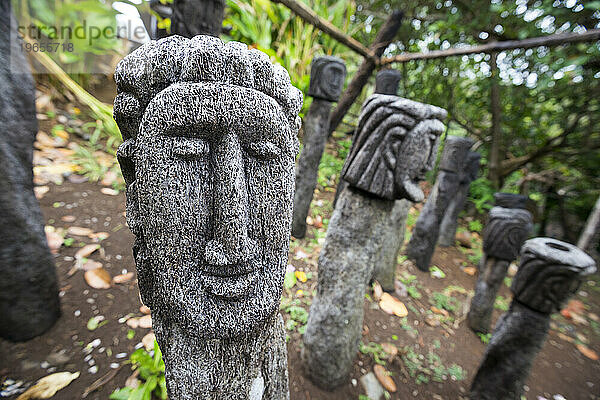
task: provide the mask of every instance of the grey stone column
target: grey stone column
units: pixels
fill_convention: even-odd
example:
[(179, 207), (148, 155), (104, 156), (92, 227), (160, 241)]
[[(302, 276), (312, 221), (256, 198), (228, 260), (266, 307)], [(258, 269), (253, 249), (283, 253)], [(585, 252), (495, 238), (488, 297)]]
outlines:
[(0, 31), (0, 87), (2, 95), (0, 102), (0, 308), (0, 337), (15, 341), (26, 341), (47, 331), (60, 316), (60, 309), (57, 281), (53, 259), (48, 248), (44, 228), (44, 219), (33, 191), (33, 146), (38, 129), (35, 105), (35, 88), (29, 65), (17, 36), (17, 24), (10, 11), (10, 2), (1, 2), (0, 13), (3, 27)]
[(120, 62), (115, 73), (118, 93), (114, 110), (124, 141), (117, 153), (127, 188), (127, 220), (135, 238), (133, 249), (142, 301), (151, 309), (154, 329), (164, 357), (169, 398), (180, 400), (267, 400), (288, 399), (287, 354), (282, 319), (278, 312), (288, 257), (294, 189), (294, 171), (302, 93), (291, 85), (287, 70), (271, 63), (267, 55), (237, 42), (224, 43), (213, 36), (197, 36), (190, 40), (178, 35), (142, 45)]
[(560, 310), (564, 304), (577, 290), (583, 278), (595, 272), (596, 268), (593, 259), (573, 245), (553, 239), (541, 237), (529, 240), (523, 245), (519, 270), (514, 279), (511, 289), (514, 295), (509, 311), (500, 317), (471, 387), (470, 398), (474, 400), (516, 400), (520, 399), (524, 384), (527, 379), (534, 359), (544, 343), (548, 332), (551, 314)]
[(476, 152), (469, 152), (462, 172), (459, 186), (455, 196), (445, 213), (441, 223), (438, 245), (446, 247), (454, 245), (455, 241), (456, 232), (458, 225), (458, 216), (464, 209), (469, 194), (471, 182), (475, 180), (479, 171), (481, 155)]
[[(319, 270), (317, 294), (311, 306), (304, 342), (302, 357), (309, 377), (319, 386), (329, 389), (335, 388), (347, 380), (360, 341), (363, 317), (364, 292), (378, 265), (386, 257), (391, 257), (389, 240), (398, 240), (398, 225), (410, 201), (422, 201), (424, 196), (418, 184), (435, 159), (438, 138), (445, 128), (441, 121), (447, 114), (442, 109), (393, 96), (375, 94), (367, 99), (362, 109), (355, 138), (341, 175), (346, 182), (339, 194), (319, 259)], [(397, 199), (407, 199), (397, 207)]]
[(409, 259), (413, 260), (418, 268), (423, 271), (428, 271), (438, 238), (442, 219), (447, 209), (455, 195), (460, 183), (460, 174), (469, 150), (473, 143), (471, 139), (463, 137), (448, 136), (442, 154), (437, 179), (424, 207), (421, 212), (413, 229), (411, 238), (407, 247), (407, 255)]
[(304, 238), (306, 231), (306, 221), (317, 182), (319, 165), (324, 151), (328, 136), (329, 118), (332, 102), (337, 101), (342, 91), (346, 73), (346, 69), (342, 60), (335, 57), (328, 56), (315, 58), (311, 65), (311, 80), (308, 94), (314, 98), (304, 119), (304, 127), (303, 148), (298, 160), (296, 172), (296, 186), (294, 198), (294, 208), (292, 224), (292, 235), (297, 238)]
[(506, 275), (510, 263), (516, 259), (523, 244), (531, 232), (532, 228), (532, 216), (528, 211), (521, 209), (500, 207), (496, 206), (489, 213), (487, 223), (483, 233), (483, 250), (484, 254), (481, 261), (479, 274), (467, 319), (470, 328), (476, 332), (487, 333), (490, 327), (492, 313), (497, 293)]

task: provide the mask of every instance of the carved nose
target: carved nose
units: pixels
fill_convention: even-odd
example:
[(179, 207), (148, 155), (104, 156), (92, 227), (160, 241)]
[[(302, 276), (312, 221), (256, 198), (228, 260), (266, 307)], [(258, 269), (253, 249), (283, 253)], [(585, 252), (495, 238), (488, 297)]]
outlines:
[(205, 251), (205, 260), (212, 265), (229, 265), (245, 261), (252, 257), (252, 253), (256, 248), (256, 244), (248, 236), (248, 195), (244, 170), (244, 164), (241, 147), (236, 135), (232, 134), (226, 134), (216, 144), (213, 150), (214, 179), (213, 192), (213, 228), (214, 234), (213, 239), (208, 242)]

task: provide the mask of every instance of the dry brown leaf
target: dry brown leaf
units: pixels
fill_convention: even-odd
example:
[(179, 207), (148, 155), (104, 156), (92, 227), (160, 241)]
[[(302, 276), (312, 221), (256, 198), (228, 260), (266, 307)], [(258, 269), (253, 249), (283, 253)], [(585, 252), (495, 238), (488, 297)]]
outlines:
[(390, 376), (388, 372), (382, 365), (376, 364), (373, 369), (376, 377), (381, 384), (388, 392), (395, 393), (397, 390), (396, 384)]
[(599, 359), (599, 357), (597, 353), (593, 350), (583, 344), (577, 344), (576, 346), (579, 352), (580, 352), (586, 357), (590, 359), (595, 361)]
[(395, 357), (398, 353), (398, 349), (394, 344), (387, 342), (381, 344), (382, 348), (383, 349), (385, 353), (387, 353), (390, 357), (391, 358)]
[(108, 239), (107, 238), (111, 235), (107, 232), (95, 232), (97, 233), (92, 233), (86, 236), (96, 241)]
[(379, 305), (381, 309), (385, 312), (389, 314), (393, 314), (399, 317), (406, 317), (408, 314), (407, 308), (403, 303), (387, 293), (383, 293), (380, 300)]
[(89, 270), (85, 272), (84, 277), (85, 280), (88, 285), (96, 289), (107, 289), (111, 287), (111, 276), (104, 268), (100, 267), (95, 269)]
[(379, 301), (380, 300), (382, 295), (383, 295), (383, 290), (380, 284), (376, 281), (375, 281), (373, 285), (373, 297), (375, 301)]
[(39, 200), (39, 199), (43, 198), (45, 194), (49, 191), (49, 187), (47, 186), (35, 186), (33, 190), (34, 190), (35, 197)]
[(448, 311), (444, 309), (440, 309), (434, 306), (431, 306), (430, 309), (433, 313), (440, 315), (442, 315), (446, 317), (450, 316), (449, 315)]
[(469, 266), (470, 267), (465, 267), (461, 270), (468, 275), (473, 276), (476, 274), (477, 270), (475, 267)]
[(64, 241), (64, 238), (58, 233), (54, 231), (50, 231), (46, 230), (46, 236), (48, 244), (48, 246), (52, 253), (56, 254), (62, 245)]
[(154, 349), (155, 334), (152, 332), (150, 332), (143, 337), (141, 341), (147, 351), (149, 352)]
[(151, 328), (152, 326), (152, 319), (150, 315), (144, 315), (138, 319), (139, 325), (139, 327), (144, 328)]
[(106, 195), (108, 195), (115, 196), (119, 194), (119, 191), (109, 188), (105, 187), (101, 189), (100, 188), (100, 192)]
[(143, 305), (138, 309), (144, 314), (147, 315), (151, 313), (151, 311), (147, 306)]
[(70, 384), (75, 379), (79, 377), (80, 373), (78, 372), (73, 373), (67, 372), (61, 372), (57, 373), (53, 373), (38, 380), (35, 385), (28, 389), (17, 398), (17, 400), (42, 399), (50, 399), (56, 392)]
[(67, 233), (71, 235), (78, 236), (87, 236), (93, 232), (91, 229), (82, 227), (73, 226), (68, 228)]
[(125, 274), (120, 274), (113, 277), (113, 282), (117, 284), (125, 283), (130, 281), (134, 276), (134, 274), (133, 272), (129, 272)]
[(76, 219), (77, 218), (73, 215), (66, 215), (62, 217), (61, 216), (61, 221), (70, 223), (75, 221)]
[(100, 245), (96, 244), (90, 244), (84, 246), (77, 251), (75, 255), (75, 259), (79, 259), (86, 258), (100, 248)]
[(574, 342), (574, 339), (571, 337), (560, 332), (558, 332), (557, 335), (559, 338), (565, 341), (572, 343)]

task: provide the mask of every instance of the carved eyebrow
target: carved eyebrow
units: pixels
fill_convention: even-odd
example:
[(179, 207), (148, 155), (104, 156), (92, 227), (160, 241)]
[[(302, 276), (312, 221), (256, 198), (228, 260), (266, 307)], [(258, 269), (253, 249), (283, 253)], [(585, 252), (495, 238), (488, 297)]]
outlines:
[(279, 146), (274, 143), (267, 141), (260, 141), (258, 142), (253, 142), (244, 145), (244, 147), (248, 153), (257, 158), (262, 159), (273, 159), (278, 157), (284, 152)]
[(208, 154), (210, 149), (208, 144), (206, 141), (199, 138), (191, 137), (172, 137), (172, 147), (173, 155), (184, 158), (193, 158), (207, 154)]

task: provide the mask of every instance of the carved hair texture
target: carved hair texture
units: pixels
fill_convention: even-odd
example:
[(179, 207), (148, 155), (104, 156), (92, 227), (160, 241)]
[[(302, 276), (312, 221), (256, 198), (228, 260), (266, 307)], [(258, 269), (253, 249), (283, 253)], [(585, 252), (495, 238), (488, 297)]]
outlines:
[(522, 245), (527, 238), (533, 228), (531, 215), (528, 211), (519, 209), (511, 209), (500, 207), (494, 207), (489, 213), (488, 220), (483, 233), (483, 249), (486, 255), (500, 259), (511, 261), (516, 260)]
[(445, 130), (442, 121), (447, 115), (446, 111), (438, 107), (416, 102), (396, 96), (375, 94), (367, 99), (362, 108), (352, 147), (343, 169), (341, 176), (352, 186), (379, 197), (390, 200), (405, 198), (415, 202), (423, 201), (424, 195), (419, 186), (419, 182), (432, 167), (436, 157), (439, 135)]
[(573, 245), (550, 238), (541, 237), (529, 240), (522, 246), (521, 261), (518, 272), (513, 281), (511, 289), (514, 294), (516, 300), (530, 308), (542, 313), (550, 313), (559, 311), (567, 299), (577, 291), (583, 277), (587, 276), (595, 272), (596, 268), (594, 260), (585, 253)]

